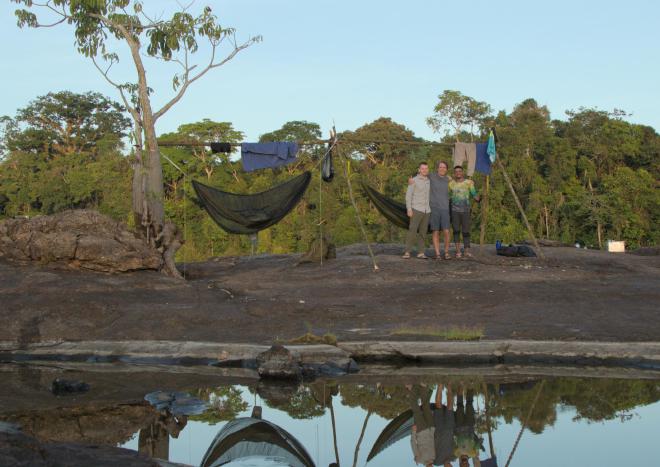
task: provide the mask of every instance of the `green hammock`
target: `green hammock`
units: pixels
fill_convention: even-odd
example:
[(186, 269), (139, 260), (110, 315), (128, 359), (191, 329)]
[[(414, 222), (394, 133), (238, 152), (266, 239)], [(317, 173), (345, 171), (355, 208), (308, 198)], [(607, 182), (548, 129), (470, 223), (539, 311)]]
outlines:
[(267, 191), (253, 194), (238, 194), (226, 192), (213, 188), (196, 181), (192, 181), (193, 187), (201, 203), (210, 216), (221, 228), (230, 233), (237, 234), (254, 234), (275, 224), (287, 215), (298, 203), (309, 185), (311, 178), (311, 172), (305, 172), (300, 175)]
[(384, 217), (397, 226), (404, 229), (408, 229), (409, 223), (409, 218), (407, 215), (406, 205), (387, 197), (365, 183), (362, 181), (362, 188), (365, 194)]
[[(365, 194), (374, 205), (379, 212), (388, 220), (395, 225), (403, 229), (408, 229), (409, 225), (409, 218), (407, 215), (406, 205), (387, 197), (365, 183), (362, 181), (362, 188)], [(429, 233), (431, 230), (429, 224)]]

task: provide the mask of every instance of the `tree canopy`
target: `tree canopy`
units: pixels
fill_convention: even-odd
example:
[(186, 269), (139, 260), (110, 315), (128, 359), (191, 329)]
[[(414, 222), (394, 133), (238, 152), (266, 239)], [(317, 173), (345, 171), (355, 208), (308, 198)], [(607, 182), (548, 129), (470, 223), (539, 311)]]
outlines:
[[(660, 174), (660, 136), (650, 127), (628, 122), (624, 113), (581, 108), (567, 112), (565, 119), (552, 119), (548, 109), (530, 98), (516, 105), (510, 113), (500, 111), (468, 135), (469, 127), (462, 128), (459, 139), (485, 141), (487, 126), (496, 125), (498, 136), (498, 156), (507, 170), (537, 237), (572, 243), (578, 241), (596, 248), (608, 238), (625, 240), (631, 247), (656, 245), (660, 239), (660, 196), (657, 182)], [(0, 216), (31, 215), (78, 207), (95, 207), (120, 219), (131, 220), (128, 198), (132, 174), (129, 159), (120, 153), (129, 126), (121, 105), (95, 93), (78, 94), (55, 92), (35, 99), (11, 117), (3, 117), (0, 142), (4, 158), (0, 163)], [(252, 244), (243, 236), (231, 235), (218, 228), (197, 203), (189, 181), (195, 179), (229, 192), (252, 193), (266, 190), (304, 170), (312, 170), (313, 179), (301, 203), (279, 223), (259, 234), (258, 252), (284, 253), (305, 251), (321, 229), (340, 245), (363, 241), (349, 200), (343, 170), (338, 170), (333, 183), (320, 183), (318, 161), (326, 149), (324, 145), (303, 147), (295, 164), (280, 168), (245, 173), (237, 154), (213, 154), (208, 147), (175, 145), (160, 148), (164, 158), (164, 203), (166, 215), (184, 228), (186, 241), (178, 260), (192, 261), (212, 256), (248, 253)], [(451, 147), (428, 146), (408, 128), (384, 116), (338, 136), (342, 142), (335, 152), (335, 165), (347, 164), (353, 183), (360, 177), (390, 197), (402, 200), (409, 177), (422, 159), (432, 164), (451, 158)], [(500, 172), (496, 168), (491, 176), (490, 209), (485, 241), (516, 242), (528, 235)], [(228, 121), (203, 120), (181, 124), (176, 131), (159, 136), (161, 143), (192, 142), (240, 142), (244, 133)], [(402, 241), (403, 232), (386, 221), (358, 190), (356, 199), (370, 239), (377, 242)], [(259, 137), (259, 141), (307, 141), (322, 138), (319, 124), (295, 119)], [(474, 232), (480, 230), (480, 205), (474, 206)], [(479, 191), (484, 188), (484, 175), (477, 173), (473, 177)], [(409, 142), (405, 146), (381, 142), (385, 140)], [(453, 142), (456, 135), (447, 135), (441, 141)]]

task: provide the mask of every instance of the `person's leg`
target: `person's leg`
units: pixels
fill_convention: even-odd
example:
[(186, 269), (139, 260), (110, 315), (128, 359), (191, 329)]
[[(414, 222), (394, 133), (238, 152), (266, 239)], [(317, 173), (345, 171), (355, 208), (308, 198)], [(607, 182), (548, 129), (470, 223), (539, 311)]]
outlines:
[(470, 212), (465, 212), (467, 213), (463, 213), (461, 225), (462, 230), (463, 240), (465, 250), (470, 249), (470, 239), (471, 221), (471, 217)]
[[(440, 211), (440, 228), (443, 233), (444, 247), (444, 251), (445, 257), (448, 257), (449, 251), (449, 245), (450, 241), (449, 230), (451, 226), (451, 222), (450, 213), (448, 209)], [(438, 235), (439, 238), (439, 232)]]
[(456, 418), (456, 425), (461, 427), (464, 423), (465, 417), (465, 408), (463, 399), (463, 395), (462, 388), (459, 386), (456, 398), (456, 412), (455, 410)]
[(405, 252), (410, 253), (414, 246), (415, 242), (417, 238), (417, 233), (421, 219), (421, 215), (424, 214), (414, 210), (413, 209), (413, 214), (409, 221), (409, 227), (406, 239), (406, 247)]
[(456, 248), (456, 255), (460, 257), (460, 236), (462, 217), (460, 212), (452, 212), (451, 217), (453, 233), (453, 237)]
[(447, 408), (451, 411), (453, 411), (454, 404), (452, 391), (451, 384), (447, 383), (447, 398), (446, 396), (447, 403)]
[[(432, 418), (427, 417), (424, 411), (425, 405), (428, 411), (428, 404), (429, 406), (428, 396), (424, 396), (419, 386), (415, 385), (412, 389), (408, 396), (411, 410), (413, 414), (413, 420), (418, 433), (423, 430), (432, 426)], [(420, 404), (420, 398), (421, 400), (421, 407)]]
[(428, 232), (428, 227), (429, 223), (430, 213), (423, 213), (418, 227), (418, 254), (424, 254), (425, 252), (426, 236)]
[(474, 426), (476, 422), (474, 406), (473, 401), (474, 396), (474, 392), (472, 389), (468, 389), (466, 395), (465, 410), (466, 416), (465, 420), (467, 425)]
[(443, 390), (444, 388), (442, 383), (439, 383), (437, 386), (435, 399), (436, 411), (438, 408), (439, 410), (442, 405), (442, 396)]
[(436, 256), (436, 257), (440, 256), (440, 238), (439, 231), (437, 230), (433, 230), (432, 233), (432, 240)]
[(433, 418), (430, 406), (430, 400), (432, 393), (432, 388), (420, 388), (420, 392), (421, 392), (420, 396), (422, 408), (422, 412), (424, 419), (427, 424), (426, 426), (429, 427), (433, 426)]
[(450, 231), (449, 229), (445, 229), (443, 230), (444, 242), (444, 251), (446, 255), (449, 255), (450, 235)]

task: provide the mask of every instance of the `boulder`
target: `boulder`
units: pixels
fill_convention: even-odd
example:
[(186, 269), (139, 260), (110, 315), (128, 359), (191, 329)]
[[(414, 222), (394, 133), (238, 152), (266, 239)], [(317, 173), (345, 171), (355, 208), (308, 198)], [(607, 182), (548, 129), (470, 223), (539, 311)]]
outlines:
[(90, 210), (69, 210), (54, 215), (31, 218), (17, 218), (0, 221), (0, 259), (23, 262), (32, 261), (69, 268), (76, 268), (113, 273), (147, 269), (159, 270), (162, 264), (162, 255), (134, 232), (130, 231), (126, 225), (96, 211)]
[(312, 263), (326, 261), (324, 260), (336, 259), (336, 248), (330, 236), (324, 233), (323, 236), (315, 238), (311, 243), (306, 253), (299, 260), (298, 264)]
[(258, 373), (261, 378), (285, 380), (300, 380), (302, 376), (301, 358), (299, 354), (288, 349), (281, 345), (276, 344), (266, 351), (259, 354), (256, 359)]
[(89, 391), (90, 387), (87, 383), (79, 381), (71, 380), (65, 380), (57, 378), (51, 383), (51, 392), (55, 395), (63, 395), (81, 393)]
[(7, 424), (0, 424), (0, 466), (19, 466), (52, 467), (65, 465), (71, 467), (81, 467), (86, 466), (107, 467), (120, 465), (128, 467), (158, 467), (164, 464), (131, 450), (111, 446), (78, 444), (74, 443), (43, 443), (36, 439), (21, 432), (17, 428)]
[(359, 365), (351, 358), (345, 359), (334, 359), (328, 360), (323, 363), (303, 363), (302, 368), (303, 380), (310, 381), (320, 377), (329, 377), (333, 378), (359, 372)]

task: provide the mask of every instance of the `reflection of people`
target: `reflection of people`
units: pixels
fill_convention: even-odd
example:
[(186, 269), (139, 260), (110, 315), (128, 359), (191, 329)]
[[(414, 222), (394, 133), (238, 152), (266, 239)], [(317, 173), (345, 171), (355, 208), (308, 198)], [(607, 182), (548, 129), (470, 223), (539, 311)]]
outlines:
[(435, 430), (433, 417), (430, 406), (430, 397), (431, 393), (428, 388), (415, 385), (414, 387), (407, 386), (409, 393), (409, 401), (413, 416), (413, 422), (411, 440), (411, 444), (415, 462), (428, 467), (432, 466), (435, 458), (435, 451), (434, 434)]
[(451, 386), (447, 384), (447, 404), (443, 406), (442, 401), (443, 384), (439, 384), (436, 392), (435, 405), (435, 409), (433, 412), (435, 427), (434, 445), (435, 443), (435, 456), (434, 465), (447, 467), (451, 467), (451, 461), (455, 460), (454, 451), (454, 433), (455, 423), (454, 404)]
[(416, 241), (418, 245), (418, 251), (417, 258), (426, 259), (425, 252), (425, 238), (427, 233), (430, 214), (431, 211), (429, 202), (430, 190), (430, 182), (428, 176), (429, 168), (427, 163), (423, 162), (419, 166), (418, 175), (414, 177), (412, 184), (408, 186), (406, 194), (406, 202), (407, 214), (410, 219), (405, 249), (404, 258), (410, 258), (410, 253)]
[(473, 390), (468, 389), (466, 393), (466, 399), (464, 403), (462, 390), (459, 389), (457, 396), (456, 413), (456, 423), (454, 431), (455, 447), (454, 454), (459, 460), (459, 467), (469, 467), (469, 458), (472, 458), (474, 467), (480, 467), (480, 462), (478, 457), (481, 444), (475, 432), (475, 411), (473, 405)]

